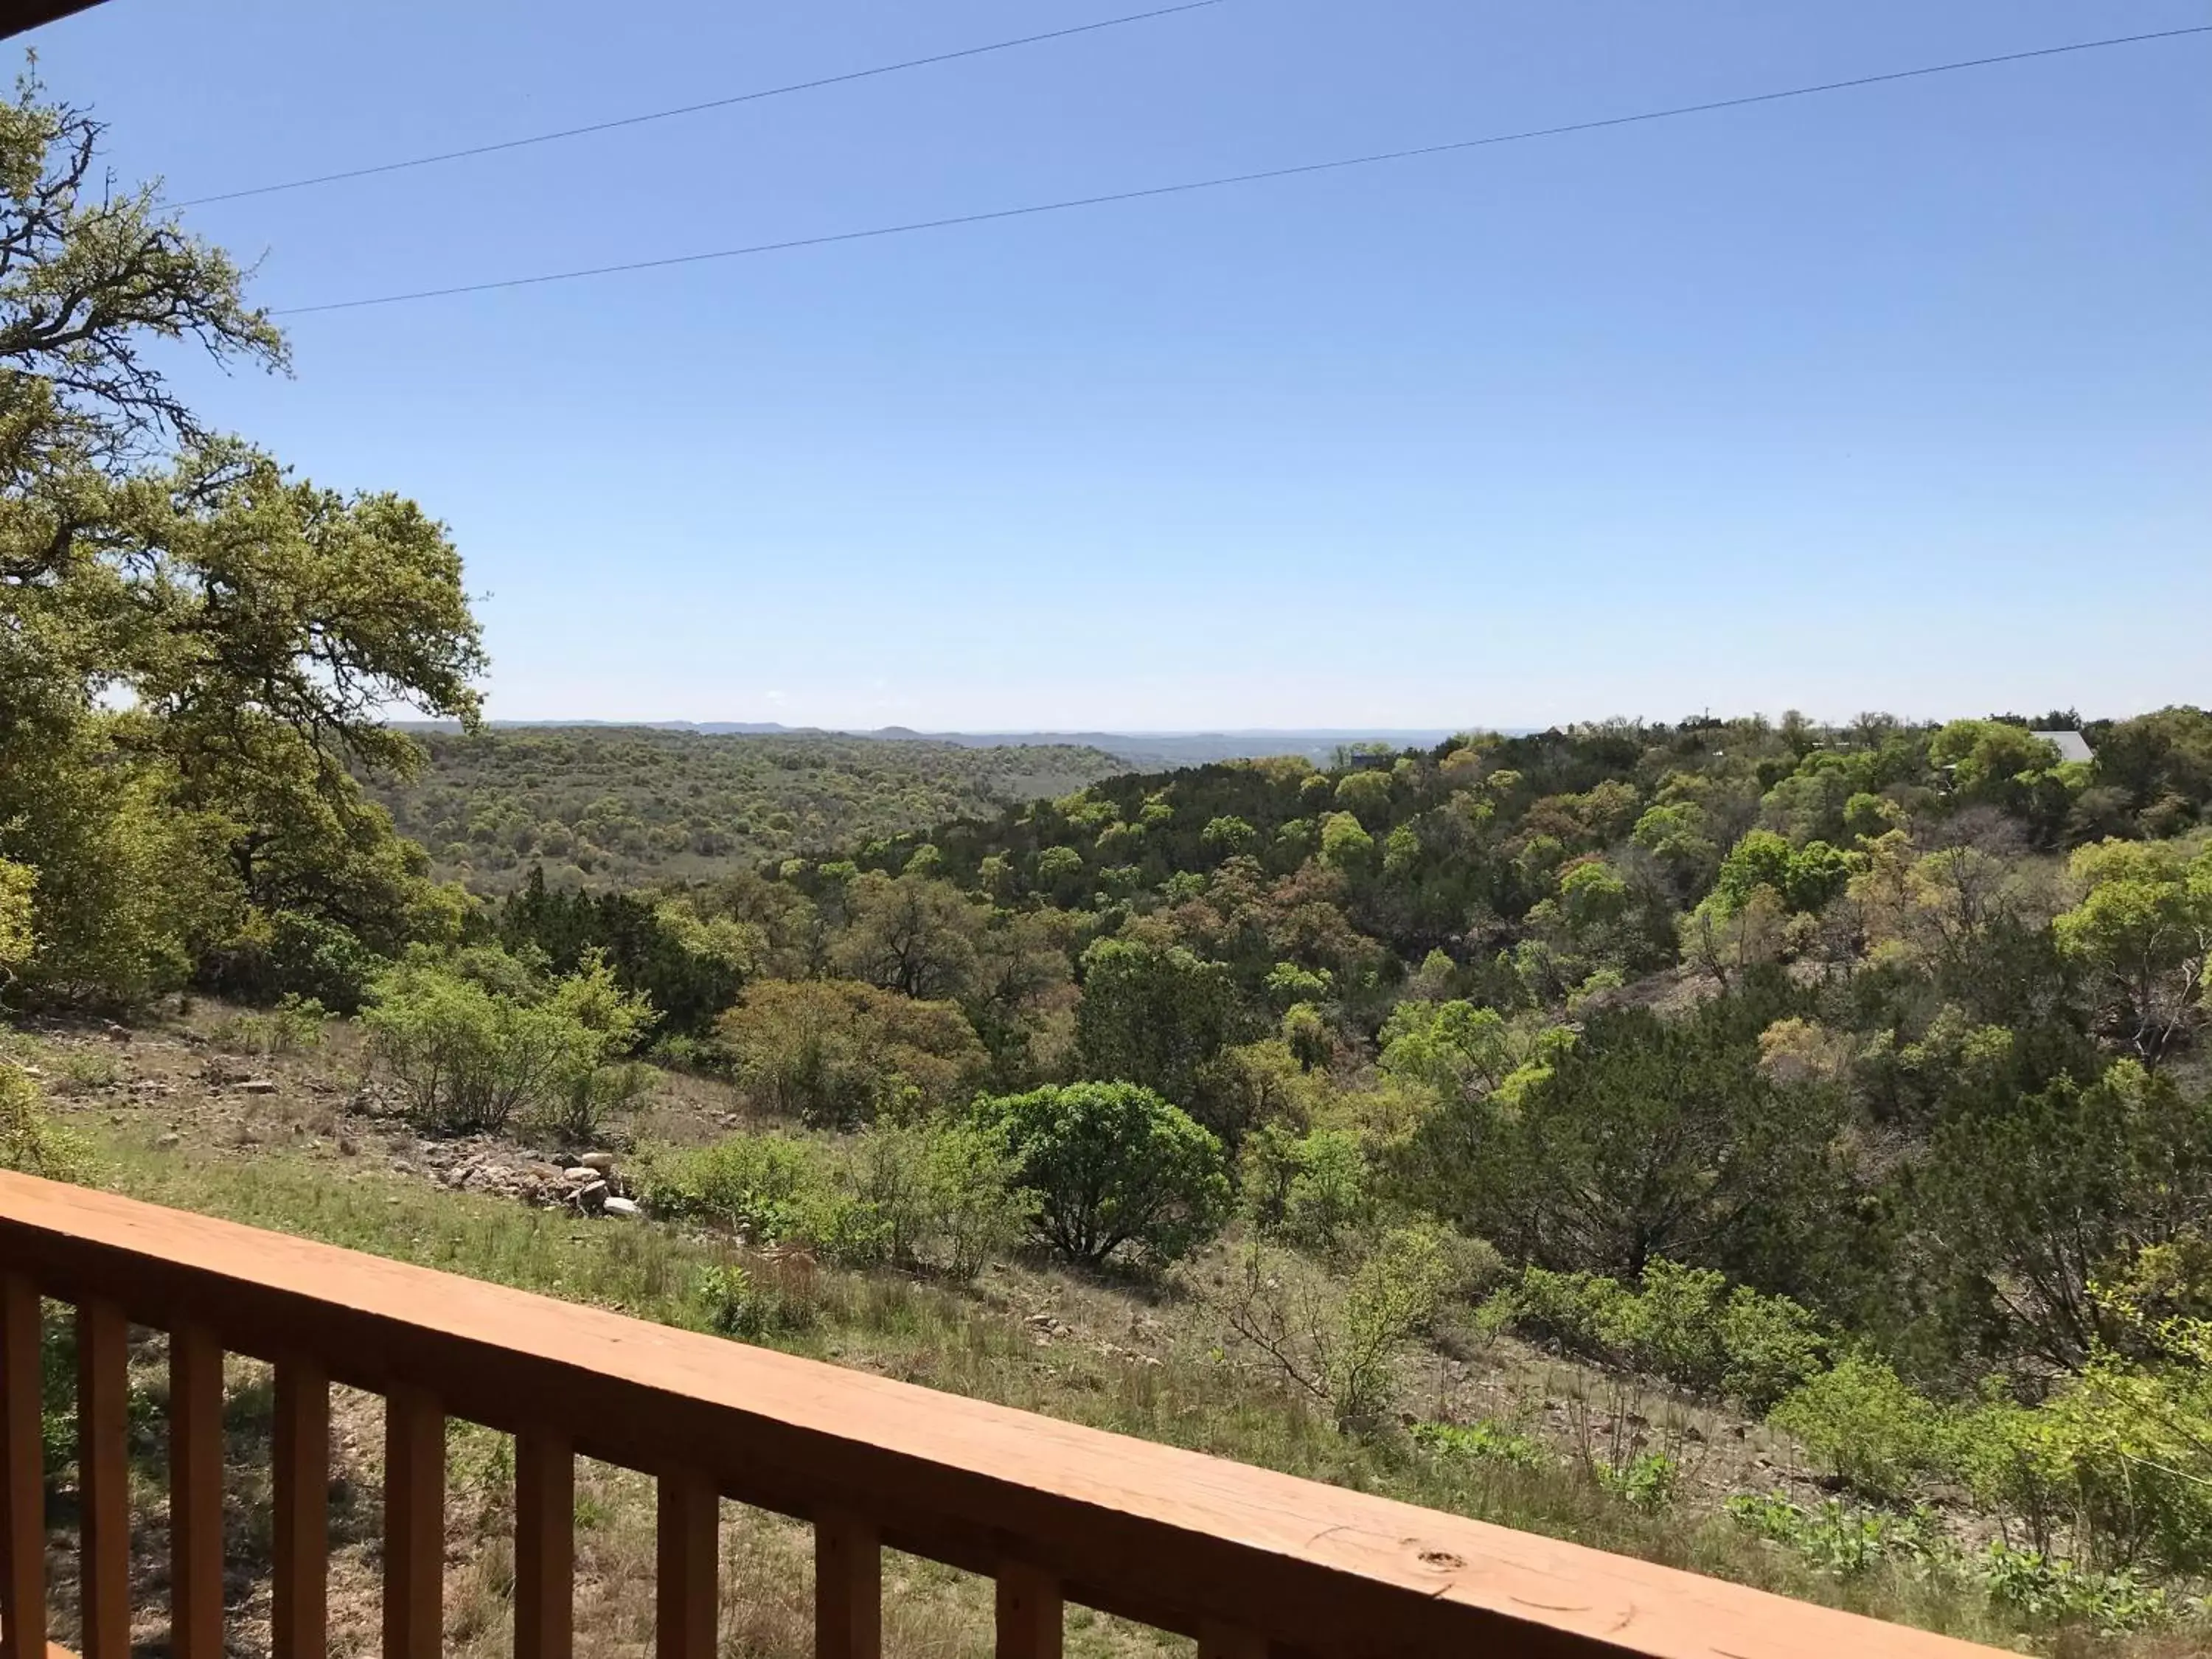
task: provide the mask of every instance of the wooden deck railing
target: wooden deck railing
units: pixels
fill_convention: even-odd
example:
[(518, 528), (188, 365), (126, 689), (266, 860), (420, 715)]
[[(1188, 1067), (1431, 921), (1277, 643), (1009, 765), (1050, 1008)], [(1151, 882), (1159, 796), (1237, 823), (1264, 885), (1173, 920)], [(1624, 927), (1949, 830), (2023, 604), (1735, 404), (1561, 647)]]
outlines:
[(0, 1174), (0, 1612), (6, 1659), (40, 1659), (47, 1634), (39, 1371), (41, 1297), (75, 1304), (78, 1326), (82, 1659), (127, 1659), (131, 1651), (125, 1375), (127, 1322), (169, 1333), (172, 1649), (175, 1659), (222, 1659), (222, 1377), (226, 1351), (274, 1364), (274, 1647), (275, 1659), (320, 1659), (325, 1651), (331, 1384), (373, 1390), (387, 1401), (382, 1645), (385, 1659), (434, 1659), (441, 1646), (445, 1420), (459, 1416), (515, 1437), (514, 1652), (517, 1659), (570, 1659), (574, 1457), (583, 1454), (658, 1479), (657, 1652), (660, 1659), (711, 1659), (716, 1642), (718, 1501), (731, 1498), (811, 1522), (816, 1537), (817, 1652), (826, 1659), (877, 1659), (881, 1640), (880, 1550), (888, 1545), (996, 1579), (997, 1652), (1007, 1659), (1052, 1659), (1060, 1652), (1063, 1603), (1074, 1601), (1197, 1638), (1203, 1659), (1291, 1655), (1646, 1656), (1650, 1659), (1960, 1659), (1988, 1650), (1623, 1558), (748, 1346), (82, 1189)]

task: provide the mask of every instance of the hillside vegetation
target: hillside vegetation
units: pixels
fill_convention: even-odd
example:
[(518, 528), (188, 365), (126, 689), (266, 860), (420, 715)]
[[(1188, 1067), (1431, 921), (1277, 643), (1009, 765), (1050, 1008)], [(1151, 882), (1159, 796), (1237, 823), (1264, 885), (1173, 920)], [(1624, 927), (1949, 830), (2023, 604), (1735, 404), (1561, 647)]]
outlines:
[(1122, 763), (1096, 749), (1069, 745), (985, 746), (824, 734), (718, 735), (628, 726), (483, 728), (472, 732), (417, 732), (427, 762), (414, 776), (373, 779), (368, 793), (391, 812), (399, 831), (428, 850), (433, 877), (494, 894), (510, 890), (536, 862), (556, 884), (602, 887), (663, 879), (695, 879), (844, 844), (857, 836), (895, 835), (1038, 796), (1054, 797), (1121, 769)]

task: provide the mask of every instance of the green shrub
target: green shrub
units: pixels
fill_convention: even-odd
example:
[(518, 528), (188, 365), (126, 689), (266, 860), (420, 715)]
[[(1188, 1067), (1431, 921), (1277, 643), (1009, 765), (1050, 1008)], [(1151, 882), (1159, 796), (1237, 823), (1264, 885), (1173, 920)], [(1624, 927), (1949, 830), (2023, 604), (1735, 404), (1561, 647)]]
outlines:
[(1413, 1425), (1409, 1432), (1416, 1444), (1440, 1457), (1500, 1464), (1528, 1470), (1544, 1468), (1553, 1460), (1545, 1449), (1534, 1438), (1486, 1419), (1466, 1425), (1422, 1422)]
[(114, 1086), (121, 1079), (122, 1067), (116, 1056), (102, 1048), (74, 1049), (61, 1056), (58, 1065), (60, 1076), (56, 1085), (56, 1092), (72, 1095), (94, 1092)]
[(1632, 1291), (1614, 1280), (1584, 1273), (1563, 1273), (1530, 1267), (1505, 1296), (1504, 1308), (1518, 1328), (1591, 1362), (1644, 1371), (1696, 1392), (1738, 1398), (1752, 1409), (1764, 1411), (1820, 1370), (1828, 1346), (1812, 1313), (1790, 1298), (1764, 1294), (1742, 1285), (1729, 1290), (1724, 1274), (1655, 1259), (1645, 1267), (1641, 1291)]
[(830, 1182), (802, 1189), (796, 1196), (786, 1223), (775, 1237), (805, 1248), (818, 1258), (842, 1267), (862, 1267), (879, 1265), (893, 1258), (890, 1227), (884, 1212), (833, 1178)]
[(1332, 1279), (1304, 1258), (1273, 1253), (1256, 1244), (1245, 1253), (1242, 1269), (1223, 1309), (1225, 1322), (1237, 1340), (1263, 1358), (1292, 1386), (1328, 1408), (1338, 1428), (1369, 1431), (1382, 1419), (1391, 1402), (1399, 1356), (1413, 1339), (1430, 1330), (1444, 1304), (1460, 1289), (1482, 1249), (1432, 1224), (1394, 1230), (1382, 1237), (1344, 1279)]
[(2081, 1376), (2063, 1382), (2039, 1406), (2027, 1407), (1997, 1399), (1960, 1415), (1954, 1431), (1953, 1453), (1961, 1476), (1984, 1506), (2020, 1522), (2037, 1551), (2051, 1553), (2063, 1539), (2091, 1563), (2118, 1566), (2148, 1560), (2172, 1572), (2197, 1573), (2212, 1566), (2212, 1380), (2197, 1364), (2141, 1366), (2101, 1353)]
[(306, 998), (341, 1014), (355, 1014), (367, 1001), (373, 980), (386, 965), (352, 931), (326, 919), (296, 911), (281, 910), (269, 915), (257, 915), (250, 927), (203, 969), (199, 982), (217, 993), (252, 1002), (268, 1002), (281, 997)]
[(420, 1127), (435, 1133), (499, 1132), (520, 1112), (540, 1113), (559, 1127), (595, 1127), (594, 1114), (629, 1085), (609, 1083), (599, 1076), (611, 1060), (629, 1049), (652, 1018), (644, 1000), (621, 993), (603, 960), (590, 958), (579, 973), (540, 989), (504, 951), (476, 951), (444, 963), (425, 955), (414, 956), (377, 979), (372, 1005), (362, 1016), (373, 1057), (397, 1084), (408, 1115)]
[(822, 1260), (849, 1267), (927, 1263), (965, 1279), (1024, 1235), (1033, 1200), (1012, 1184), (1018, 1168), (998, 1131), (964, 1121), (939, 1120), (914, 1125), (877, 1125), (844, 1147), (780, 1133), (740, 1136), (704, 1148), (651, 1151), (641, 1159), (636, 1179), (642, 1202), (657, 1217), (700, 1221), (757, 1243), (801, 1244)]
[(1336, 1251), (1349, 1233), (1372, 1222), (1376, 1206), (1371, 1175), (1358, 1136), (1344, 1131), (1318, 1130), (1300, 1137), (1279, 1124), (1265, 1124), (1247, 1139), (1239, 1169), (1248, 1210), (1261, 1230), (1303, 1249)]
[(327, 1012), (320, 1001), (288, 993), (268, 1012), (241, 1012), (216, 1024), (209, 1034), (217, 1046), (234, 1052), (263, 1057), (311, 1052), (319, 1048), (324, 1041)]
[(590, 1146), (601, 1139), (609, 1120), (634, 1109), (651, 1091), (654, 1076), (652, 1067), (635, 1061), (587, 1066), (580, 1064), (569, 1067), (538, 1113), (538, 1121), (571, 1146)]
[(2130, 1572), (2106, 1573), (2083, 1569), (2070, 1560), (2052, 1559), (2038, 1551), (2012, 1548), (2000, 1539), (1989, 1543), (1979, 1562), (1982, 1579), (1992, 1600), (2033, 1622), (2047, 1625), (2087, 1625), (2102, 1633), (2117, 1634), (2142, 1628), (2164, 1618), (2168, 1611), (2166, 1590), (2146, 1584)]
[(2148, 1585), (2133, 1574), (2097, 1572), (2039, 1550), (2016, 1548), (1998, 1539), (1970, 1556), (1944, 1528), (1937, 1516), (1923, 1506), (1905, 1514), (1849, 1505), (1835, 1498), (1808, 1510), (1779, 1492), (1770, 1495), (1738, 1494), (1725, 1500), (1724, 1510), (1740, 1528), (1795, 1552), (1815, 1567), (1842, 1579), (1856, 1578), (1885, 1564), (1904, 1564), (1927, 1574), (1954, 1575), (1979, 1586), (1993, 1603), (2032, 1626), (2086, 1626), (2103, 1634), (2122, 1634), (2160, 1621), (2169, 1611), (2166, 1590)]
[(1036, 1230), (1044, 1243), (1072, 1262), (1096, 1265), (1127, 1248), (1158, 1262), (1177, 1260), (1214, 1235), (1229, 1208), (1230, 1188), (1220, 1141), (1153, 1091), (1133, 1084), (1086, 1082), (979, 1100), (974, 1110), (976, 1123), (1001, 1133), (1019, 1170), (1019, 1184), (1036, 1196)]
[(1670, 1507), (1674, 1500), (1680, 1474), (1680, 1463), (1664, 1452), (1650, 1450), (1634, 1455), (1625, 1465), (1617, 1468), (1605, 1464), (1592, 1465), (1592, 1472), (1600, 1486), (1636, 1509), (1647, 1513), (1658, 1513)]
[(1723, 1360), (1720, 1389), (1755, 1412), (1764, 1412), (1821, 1370), (1827, 1361), (1829, 1344), (1812, 1312), (1789, 1297), (1763, 1294), (1744, 1285), (1732, 1290), (1720, 1313), (1719, 1337)]
[(1640, 1293), (1625, 1295), (1613, 1304), (1610, 1337), (1637, 1370), (1674, 1381), (1703, 1393), (1718, 1393), (1728, 1364), (1722, 1341), (1722, 1311), (1728, 1285), (1725, 1275), (1717, 1271), (1689, 1267), (1656, 1259), (1645, 1267)]
[(35, 945), (32, 925), (34, 911), (33, 896), (37, 883), (37, 872), (27, 866), (0, 857), (0, 988), (13, 981), (16, 970), (29, 961)]
[(1614, 1338), (1624, 1321), (1620, 1305), (1633, 1296), (1615, 1280), (1584, 1272), (1561, 1273), (1530, 1266), (1515, 1284), (1498, 1292), (1495, 1301), (1522, 1334), (1534, 1340), (1552, 1341), (1567, 1353), (1600, 1364), (1626, 1364)]
[(989, 1259), (1012, 1249), (1033, 1226), (1036, 1205), (1034, 1194), (1017, 1184), (1021, 1167), (1004, 1133), (979, 1125), (955, 1121), (933, 1125), (926, 1134), (921, 1152), (922, 1233), (940, 1266), (957, 1277), (972, 1279)]
[(713, 1329), (740, 1340), (753, 1340), (804, 1330), (814, 1325), (819, 1315), (819, 1303), (813, 1294), (811, 1279), (784, 1263), (747, 1264), (733, 1261), (705, 1269), (696, 1290)]
[(1358, 1137), (1347, 1132), (1323, 1130), (1309, 1134), (1298, 1143), (1297, 1166), (1287, 1191), (1282, 1229), (1286, 1238), (1310, 1248), (1335, 1249), (1348, 1231), (1366, 1225), (1373, 1219), (1375, 1200), (1368, 1163)]
[(1740, 1528), (1795, 1551), (1820, 1569), (1838, 1577), (1856, 1577), (1885, 1560), (1923, 1560), (1942, 1553), (1949, 1542), (1931, 1512), (1923, 1508), (1905, 1514), (1849, 1505), (1832, 1498), (1809, 1510), (1779, 1492), (1767, 1495), (1735, 1494), (1724, 1500), (1724, 1511)]
[(1899, 1498), (1920, 1477), (1941, 1469), (1945, 1462), (1947, 1425), (1943, 1409), (1905, 1385), (1887, 1363), (1856, 1353), (1844, 1358), (1832, 1370), (1813, 1377), (1786, 1396), (1768, 1416), (1769, 1423), (1799, 1439), (1809, 1455), (1833, 1475), (1869, 1497), (1883, 1499)]
[(93, 1162), (89, 1148), (77, 1135), (54, 1124), (42, 1109), (34, 1080), (9, 1056), (0, 1052), (0, 1168), (58, 1181), (83, 1182), (92, 1174)]
[(790, 1237), (809, 1203), (817, 1203), (831, 1185), (827, 1158), (819, 1145), (781, 1134), (735, 1137), (706, 1147), (659, 1153), (642, 1159), (636, 1180), (642, 1204), (663, 1218), (699, 1221), (762, 1243)]
[(722, 1014), (714, 1029), (734, 1077), (765, 1107), (811, 1123), (844, 1127), (947, 1104), (982, 1073), (988, 1056), (961, 1010), (950, 1002), (922, 1000), (856, 981), (767, 981), (749, 987), (738, 1006)]

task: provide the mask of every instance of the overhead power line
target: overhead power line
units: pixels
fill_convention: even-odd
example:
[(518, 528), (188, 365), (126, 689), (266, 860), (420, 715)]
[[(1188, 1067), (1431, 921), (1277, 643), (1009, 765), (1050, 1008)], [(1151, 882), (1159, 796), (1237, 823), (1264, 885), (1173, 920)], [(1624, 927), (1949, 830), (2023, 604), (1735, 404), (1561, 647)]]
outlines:
[(181, 209), (292, 191), (428, 167), (632, 127), (1063, 40), (1207, 9), (1224, 3), (1227, 0), (1186, 0), (1182, 3), (834, 75), (621, 118), (438, 153), (201, 196), (175, 204)]
[(1205, 191), (1702, 114), (2089, 51), (2211, 33), (2212, 24), (2083, 41), (1902, 70), (1763, 93), (1382, 152), (1052, 201), (696, 252), (276, 309), (271, 315), (292, 316), (398, 304), (775, 253)]

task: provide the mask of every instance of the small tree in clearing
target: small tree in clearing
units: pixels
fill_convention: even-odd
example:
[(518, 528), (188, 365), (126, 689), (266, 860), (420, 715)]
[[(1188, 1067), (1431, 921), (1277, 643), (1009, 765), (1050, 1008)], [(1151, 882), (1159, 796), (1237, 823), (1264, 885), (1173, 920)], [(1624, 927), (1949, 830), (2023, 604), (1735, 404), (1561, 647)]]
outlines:
[(1127, 1083), (1084, 1082), (978, 1101), (977, 1119), (1000, 1129), (1019, 1168), (1019, 1184), (1037, 1196), (1036, 1231), (1044, 1243), (1070, 1261), (1096, 1266), (1127, 1246), (1158, 1261), (1175, 1261), (1212, 1237), (1229, 1211), (1230, 1189), (1222, 1143), (1183, 1112), (1149, 1090)]

